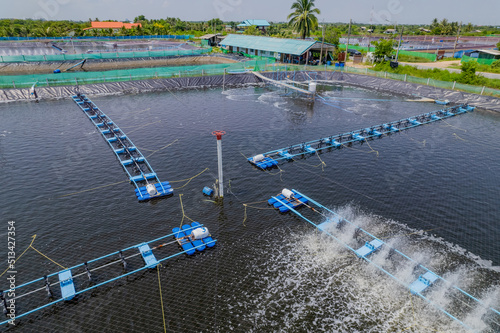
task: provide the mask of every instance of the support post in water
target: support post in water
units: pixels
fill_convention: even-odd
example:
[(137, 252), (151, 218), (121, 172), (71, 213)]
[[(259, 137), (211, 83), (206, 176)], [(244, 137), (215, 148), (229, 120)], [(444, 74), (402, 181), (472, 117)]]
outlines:
[(223, 178), (222, 157), (222, 142), (221, 144), (222, 135), (224, 135), (227, 133), (224, 131), (214, 131), (211, 133), (217, 137), (217, 143), (218, 163), (218, 185), (219, 189), (218, 193), (218, 197), (223, 198), (224, 193), (223, 188)]
[(47, 293), (48, 298), (53, 297), (52, 291), (50, 289), (50, 285), (47, 275), (46, 275), (42, 278), (44, 278), (45, 284), (45, 289)]

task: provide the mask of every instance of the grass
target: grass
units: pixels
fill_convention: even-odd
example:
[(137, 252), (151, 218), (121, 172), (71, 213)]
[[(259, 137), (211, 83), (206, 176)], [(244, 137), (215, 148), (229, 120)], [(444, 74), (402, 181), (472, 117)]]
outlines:
[(424, 63), (433, 62), (429, 59), (425, 58), (411, 55), (411, 56), (402, 54), (398, 56), (398, 60), (402, 62), (417, 63)]
[(396, 69), (392, 69), (388, 62), (377, 63), (372, 69), (378, 71), (382, 71), (404, 75), (405, 74), (422, 78), (430, 78), (436, 80), (451, 82), (457, 81), (455, 82), (478, 86), (484, 86), (496, 89), (500, 89), (500, 80), (486, 78), (479, 75), (472, 77), (463, 75), (460, 73), (452, 73), (445, 69), (440, 69), (436, 68), (430, 69), (421, 69), (411, 66), (400, 66)]
[(500, 67), (494, 67), (490, 65), (478, 64), (477, 65), (477, 71), (480, 72), (497, 73), (499, 73), (500, 75)]

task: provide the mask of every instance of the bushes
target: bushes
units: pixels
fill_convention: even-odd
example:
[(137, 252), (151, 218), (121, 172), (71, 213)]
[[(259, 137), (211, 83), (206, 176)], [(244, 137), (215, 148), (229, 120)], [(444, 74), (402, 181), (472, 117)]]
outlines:
[(394, 41), (393, 40), (389, 40), (380, 39), (378, 40), (370, 43), (375, 46), (375, 48), (374, 55), (376, 59), (383, 59), (386, 57), (391, 57), (394, 52), (393, 45)]
[(482, 86), (486, 86), (491, 88), (500, 89), (500, 80), (493, 79), (489, 79), (479, 75), (476, 75), (477, 64), (471, 61), (472, 65), (463, 66), (470, 63), (465, 63), (462, 66), (462, 73), (452, 73), (447, 70), (435, 68), (431, 69), (421, 69), (411, 66), (400, 66), (396, 69), (391, 69), (389, 62), (382, 62), (375, 65), (374, 70), (379, 71), (384, 71), (392, 73), (402, 74), (402, 75), (406, 74), (410, 76), (425, 78), (430, 78), (435, 80), (452, 82), (455, 81), (461, 83)]
[(485, 78), (481, 76), (476, 75), (477, 63), (473, 62), (466, 62), (461, 65), (461, 69), (462, 71), (457, 81), (464, 84), (479, 85), (483, 85), (485, 82)]

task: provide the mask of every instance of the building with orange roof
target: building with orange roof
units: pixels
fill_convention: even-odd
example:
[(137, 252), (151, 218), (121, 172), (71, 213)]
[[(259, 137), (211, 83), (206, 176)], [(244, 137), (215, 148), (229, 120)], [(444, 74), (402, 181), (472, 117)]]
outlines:
[(91, 27), (83, 29), (83, 30), (98, 29), (111, 29), (115, 32), (117, 32), (124, 27), (126, 29), (131, 29), (134, 27), (139, 27), (143, 28), (141, 23), (134, 23), (112, 22), (108, 22), (92, 21), (91, 23)]

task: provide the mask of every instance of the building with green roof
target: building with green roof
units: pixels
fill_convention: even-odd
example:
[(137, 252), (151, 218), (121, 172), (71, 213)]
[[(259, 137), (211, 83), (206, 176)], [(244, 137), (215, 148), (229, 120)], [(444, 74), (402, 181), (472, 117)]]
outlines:
[(335, 45), (312, 40), (292, 39), (279, 38), (259, 36), (230, 34), (223, 39), (220, 43), (221, 47), (225, 48), (228, 52), (239, 53), (244, 53), (257, 56), (272, 57), (279, 61), (283, 62), (303, 64), (304, 63), (310, 63), (313, 61), (319, 61), (320, 58), (329, 60), (333, 59), (332, 54), (335, 50)]

